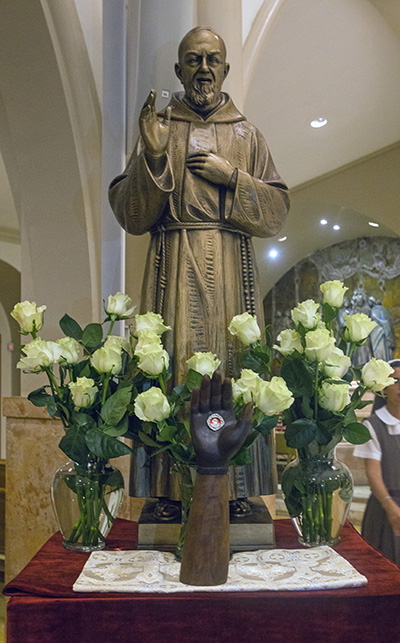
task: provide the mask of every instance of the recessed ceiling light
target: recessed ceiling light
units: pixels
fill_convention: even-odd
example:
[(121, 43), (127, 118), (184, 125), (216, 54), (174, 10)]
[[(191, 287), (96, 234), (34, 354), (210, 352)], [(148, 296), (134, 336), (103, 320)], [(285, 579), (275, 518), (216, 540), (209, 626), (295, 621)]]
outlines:
[(328, 221), (325, 219), (321, 219), (320, 222), (321, 225), (327, 225)]
[(340, 230), (340, 225), (336, 224), (333, 226), (334, 231), (335, 230), (336, 231)]
[(273, 259), (277, 258), (278, 254), (279, 254), (277, 250), (278, 249), (271, 248), (273, 249), (269, 250), (268, 255), (271, 259)]
[(368, 222), (369, 225), (373, 227), (379, 227), (379, 224), (375, 222), (370, 222), (372, 221)]
[(284, 236), (278, 239), (279, 242), (285, 242), (283, 241), (287, 240), (287, 236)]
[(316, 128), (320, 128), (326, 125), (328, 121), (327, 120), (326, 118), (320, 117), (316, 119), (315, 119), (310, 122), (311, 127)]

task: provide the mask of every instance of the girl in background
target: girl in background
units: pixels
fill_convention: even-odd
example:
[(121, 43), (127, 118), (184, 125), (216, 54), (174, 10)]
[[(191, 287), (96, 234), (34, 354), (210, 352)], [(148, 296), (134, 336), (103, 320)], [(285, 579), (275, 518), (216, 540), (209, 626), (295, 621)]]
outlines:
[(372, 439), (364, 444), (356, 446), (353, 452), (355, 456), (364, 458), (367, 478), (372, 493), (368, 501), (363, 520), (361, 533), (367, 542), (400, 567), (400, 360), (392, 360), (388, 362), (395, 371), (390, 375), (396, 380), (395, 384), (384, 389), (384, 397), (376, 397), (372, 410), (372, 414), (364, 423), (370, 431)]

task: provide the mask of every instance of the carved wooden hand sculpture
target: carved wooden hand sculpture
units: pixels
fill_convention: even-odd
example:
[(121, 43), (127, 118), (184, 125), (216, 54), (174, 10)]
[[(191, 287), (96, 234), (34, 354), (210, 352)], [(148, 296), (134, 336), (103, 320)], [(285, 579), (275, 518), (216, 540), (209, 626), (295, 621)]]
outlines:
[(227, 378), (222, 384), (220, 372), (215, 372), (211, 381), (208, 376), (204, 376), (200, 388), (193, 391), (191, 401), (191, 433), (198, 464), (196, 481), (189, 516), (183, 551), (180, 579), (182, 583), (200, 586), (224, 584), (227, 580), (229, 563), (229, 506), (227, 473), (229, 461), (241, 447), (248, 433), (252, 414), (252, 405), (248, 404), (245, 408), (241, 419), (236, 420), (233, 410), (231, 381)]

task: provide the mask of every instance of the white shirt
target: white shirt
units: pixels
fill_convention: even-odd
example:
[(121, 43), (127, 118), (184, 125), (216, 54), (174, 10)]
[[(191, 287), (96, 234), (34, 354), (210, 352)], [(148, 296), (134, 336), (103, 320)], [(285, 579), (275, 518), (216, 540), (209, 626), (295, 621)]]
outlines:
[[(382, 457), (382, 451), (375, 432), (373, 428), (368, 420), (364, 420), (363, 424), (369, 429), (372, 439), (365, 443), (360, 445), (356, 445), (353, 451), (353, 455), (360, 458), (369, 458), (381, 461)], [(376, 411), (378, 418), (384, 422), (387, 428), (389, 435), (400, 435), (400, 420), (391, 415), (385, 405)]]

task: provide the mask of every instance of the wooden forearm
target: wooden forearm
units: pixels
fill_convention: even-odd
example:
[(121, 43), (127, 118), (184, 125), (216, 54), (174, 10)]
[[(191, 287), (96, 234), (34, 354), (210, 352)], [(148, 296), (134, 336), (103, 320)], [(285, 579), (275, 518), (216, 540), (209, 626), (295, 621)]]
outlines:
[(227, 475), (203, 475), (197, 474), (184, 543), (180, 577), (181, 583), (200, 586), (207, 586), (223, 584), (227, 581), (230, 554), (229, 545), (229, 513), (228, 480)]

